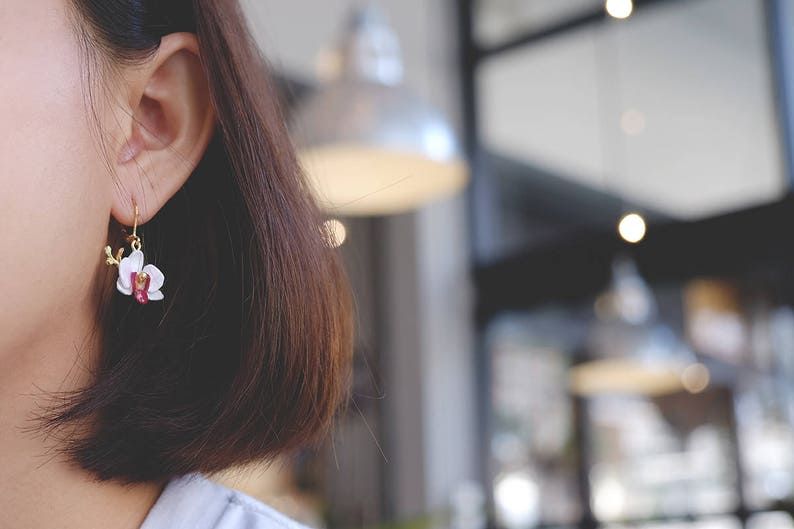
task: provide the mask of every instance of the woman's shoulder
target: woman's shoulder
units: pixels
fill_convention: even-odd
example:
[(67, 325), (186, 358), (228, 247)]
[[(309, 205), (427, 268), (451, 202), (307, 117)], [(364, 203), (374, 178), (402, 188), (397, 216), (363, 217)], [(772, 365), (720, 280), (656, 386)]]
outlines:
[(150, 510), (140, 529), (312, 529), (268, 505), (248, 495), (213, 481), (198, 472), (171, 479), (168, 483), (158, 499)]

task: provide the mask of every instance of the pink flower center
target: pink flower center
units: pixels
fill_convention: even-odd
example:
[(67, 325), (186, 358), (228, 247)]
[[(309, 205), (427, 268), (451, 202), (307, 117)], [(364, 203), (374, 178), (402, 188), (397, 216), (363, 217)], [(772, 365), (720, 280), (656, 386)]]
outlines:
[(131, 283), (135, 299), (141, 304), (145, 304), (149, 301), (148, 294), (148, 289), (151, 278), (146, 272), (131, 272)]

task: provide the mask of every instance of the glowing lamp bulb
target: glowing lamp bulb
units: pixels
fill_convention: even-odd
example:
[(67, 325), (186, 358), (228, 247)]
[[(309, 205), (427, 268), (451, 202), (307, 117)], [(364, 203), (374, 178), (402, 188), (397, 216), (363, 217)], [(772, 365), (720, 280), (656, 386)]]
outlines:
[(346, 229), (344, 224), (340, 221), (336, 219), (330, 219), (325, 221), (323, 228), (323, 230), (328, 237), (328, 246), (335, 248), (340, 247), (346, 239)]
[(624, 19), (630, 16), (633, 10), (633, 4), (632, 0), (607, 0), (605, 4), (605, 8), (608, 14), (613, 17), (619, 19)]
[(638, 243), (645, 237), (646, 231), (646, 224), (644, 218), (640, 215), (636, 213), (629, 213), (622, 217), (618, 225), (618, 231), (621, 237), (626, 241), (630, 243)]

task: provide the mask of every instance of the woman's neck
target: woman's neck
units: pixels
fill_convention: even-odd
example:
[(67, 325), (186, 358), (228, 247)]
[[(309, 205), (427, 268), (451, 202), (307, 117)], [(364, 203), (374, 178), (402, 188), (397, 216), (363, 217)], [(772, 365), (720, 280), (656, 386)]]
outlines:
[(138, 529), (165, 484), (147, 484), (128, 486), (114, 482), (102, 482), (92, 479), (91, 474), (66, 461), (55, 449), (58, 435), (48, 436), (31, 432), (32, 419), (45, 402), (48, 393), (78, 388), (88, 380), (86, 348), (96, 352), (97, 343), (86, 343), (85, 339), (93, 323), (90, 317), (82, 316), (76, 311), (69, 315), (61, 315), (44, 336), (8, 350), (5, 343), (0, 350), (0, 527), (13, 529), (33, 527), (44, 529)]

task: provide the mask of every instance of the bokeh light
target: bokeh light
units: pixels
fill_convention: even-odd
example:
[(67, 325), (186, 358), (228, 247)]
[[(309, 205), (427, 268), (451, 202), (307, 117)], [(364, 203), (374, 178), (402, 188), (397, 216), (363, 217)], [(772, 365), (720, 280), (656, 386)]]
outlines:
[(626, 241), (630, 243), (636, 243), (641, 241), (645, 236), (647, 228), (646, 223), (643, 217), (636, 213), (629, 213), (622, 217), (618, 225), (618, 231), (621, 237)]

